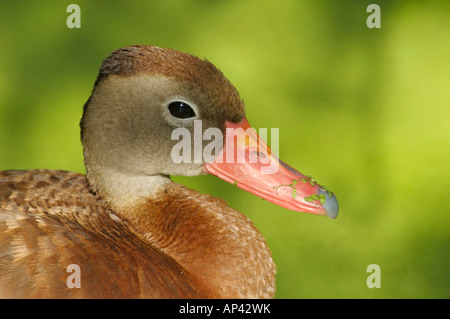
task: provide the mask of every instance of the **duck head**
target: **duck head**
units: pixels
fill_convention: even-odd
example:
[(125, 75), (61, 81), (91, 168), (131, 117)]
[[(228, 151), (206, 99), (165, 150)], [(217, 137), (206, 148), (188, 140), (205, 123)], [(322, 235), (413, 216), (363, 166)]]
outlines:
[[(116, 207), (127, 205), (132, 201), (155, 196), (171, 181), (169, 175), (195, 176), (206, 173), (212, 174), (243, 189), (285, 208), (336, 218), (338, 211), (338, 204), (334, 195), (310, 178), (300, 173), (277, 158), (251, 127), (245, 116), (244, 104), (235, 88), (216, 67), (209, 62), (188, 54), (174, 50), (142, 45), (135, 45), (116, 50), (103, 62), (91, 96), (85, 105), (80, 125), (87, 175), (91, 190)], [(174, 138), (173, 131), (182, 128), (187, 134), (190, 150), (183, 149), (193, 156), (199, 148), (204, 149), (212, 141), (203, 138), (208, 129), (216, 129), (223, 137), (213, 150), (211, 159), (189, 157), (190, 161), (175, 161), (173, 157), (174, 148), (180, 143), (180, 138)]]

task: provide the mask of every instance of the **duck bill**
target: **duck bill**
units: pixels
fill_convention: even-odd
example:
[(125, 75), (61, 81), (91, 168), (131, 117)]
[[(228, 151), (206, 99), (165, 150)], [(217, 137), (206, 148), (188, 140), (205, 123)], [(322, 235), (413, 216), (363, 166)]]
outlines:
[[(291, 210), (327, 216), (334, 219), (338, 213), (338, 203), (334, 194), (318, 184), (310, 177), (302, 174), (280, 160), (273, 154), (271, 150), (244, 118), (241, 122), (237, 123), (226, 122), (226, 134), (224, 146), (219, 154), (215, 157), (213, 161), (205, 164), (204, 168), (207, 172), (235, 185), (240, 188), (280, 206)], [(272, 145), (274, 145), (274, 139), (272, 135)]]

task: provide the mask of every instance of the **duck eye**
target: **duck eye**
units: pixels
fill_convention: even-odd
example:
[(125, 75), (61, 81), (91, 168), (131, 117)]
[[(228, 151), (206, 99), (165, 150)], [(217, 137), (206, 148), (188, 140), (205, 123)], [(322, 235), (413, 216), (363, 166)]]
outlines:
[(196, 115), (194, 111), (190, 105), (185, 102), (179, 101), (174, 101), (169, 104), (168, 107), (170, 114), (175, 117), (181, 119), (185, 119), (195, 117)]

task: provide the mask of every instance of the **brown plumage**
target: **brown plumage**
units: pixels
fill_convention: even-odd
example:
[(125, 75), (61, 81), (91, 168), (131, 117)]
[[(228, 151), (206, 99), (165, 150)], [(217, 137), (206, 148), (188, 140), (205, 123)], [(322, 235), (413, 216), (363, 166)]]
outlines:
[[(140, 203), (134, 207), (131, 219), (121, 218), (88, 190), (85, 176), (71, 172), (48, 170), (31, 170), (27, 171), (5, 171), (0, 174), (0, 297), (17, 298), (173, 298), (272, 297), (274, 292), (274, 268), (272, 263), (267, 263), (270, 257), (263, 238), (247, 218), (226, 206), (223, 201), (203, 195), (173, 183), (159, 200)], [(79, 264), (81, 271), (81, 288), (68, 288), (66, 282), (69, 275), (66, 268), (72, 264)], [(251, 280), (256, 280), (260, 285), (253, 285)], [(243, 242), (240, 238), (247, 238), (249, 242)], [(228, 230), (230, 223), (234, 229)]]

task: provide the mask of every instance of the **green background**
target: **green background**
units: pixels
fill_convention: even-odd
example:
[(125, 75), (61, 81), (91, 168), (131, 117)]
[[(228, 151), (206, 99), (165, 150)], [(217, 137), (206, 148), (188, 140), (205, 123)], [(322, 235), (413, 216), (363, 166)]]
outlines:
[[(84, 172), (78, 124), (84, 103), (89, 96), (101, 61), (114, 49), (131, 44), (149, 44), (177, 49), (210, 59), (235, 84), (246, 103), (248, 120), (256, 128), (280, 128), (280, 158), (303, 173), (310, 175), (336, 193), (342, 210), (337, 220), (289, 211), (262, 200), (212, 176), (176, 177), (176, 181), (198, 190), (226, 199), (232, 207), (248, 215), (267, 240), (278, 268), (277, 298), (450, 298), (450, 3), (446, 1), (377, 1), (381, 8), (381, 29), (368, 29), (366, 6), (374, 1), (293, 0), (267, 1), (75, 1), (81, 8), (81, 29), (68, 29), (66, 23), (68, 1), (0, 1), (0, 169), (50, 168)], [(366, 267), (377, 263), (381, 269), (381, 288), (368, 289)]]

